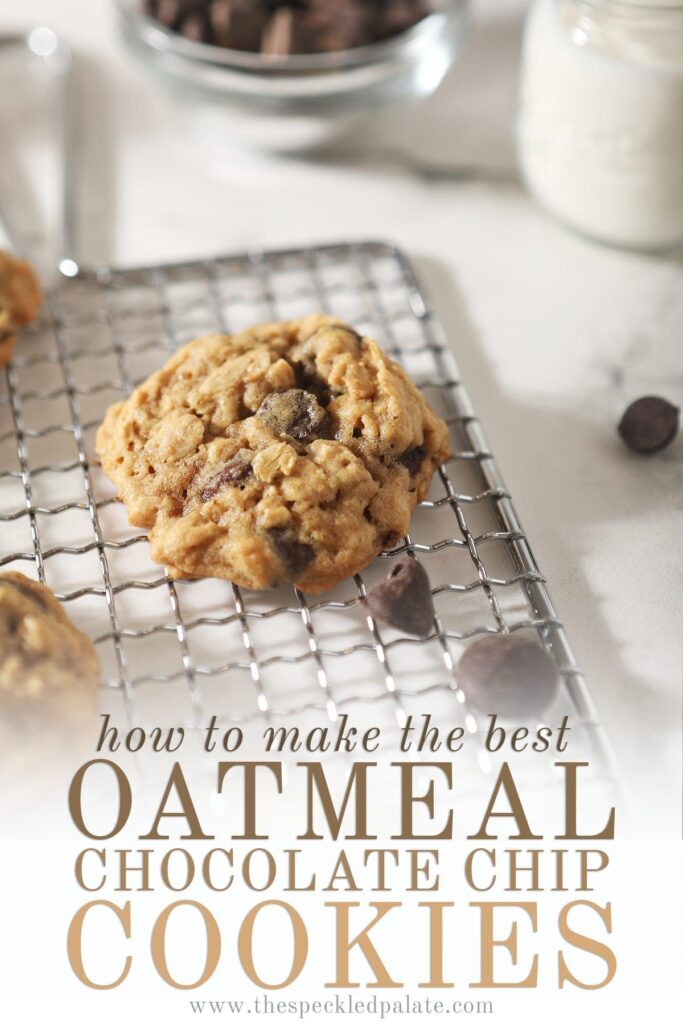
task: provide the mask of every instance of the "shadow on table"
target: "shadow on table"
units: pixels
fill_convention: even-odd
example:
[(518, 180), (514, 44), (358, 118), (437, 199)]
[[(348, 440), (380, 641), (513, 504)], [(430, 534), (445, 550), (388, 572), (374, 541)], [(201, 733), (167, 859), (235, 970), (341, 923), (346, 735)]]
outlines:
[(321, 158), (343, 164), (362, 160), (365, 168), (376, 166), (396, 166), (427, 180), (515, 180), (517, 176), (515, 156), (514, 131), (523, 19), (520, 14), (480, 20), (474, 24), (459, 60), (435, 95), (426, 101), (388, 111), (379, 122), (362, 129), (350, 140), (344, 140)]
[[(582, 571), (582, 559), (590, 553), (590, 530), (594, 525), (637, 519), (644, 523), (661, 508), (662, 492), (660, 485), (631, 488), (626, 501), (623, 491), (623, 460), (634, 457), (621, 448), (615, 435), (597, 432), (595, 421), (547, 405), (520, 402), (500, 387), (494, 370), (485, 355), (456, 280), (444, 265), (431, 259), (418, 259), (416, 263), (453, 348), (459, 368), (514, 501), (524, 527), (526, 523), (525, 508), (542, 501), (547, 520), (544, 524), (544, 547), (552, 545), (553, 559), (570, 577), (576, 608), (585, 609), (582, 617), (590, 622), (590, 638), (583, 637), (576, 624), (568, 623), (570, 640), (584, 669), (584, 653), (591, 663), (588, 683), (599, 710), (602, 702), (624, 704), (623, 716), (628, 722), (628, 736), (648, 735), (669, 725), (672, 712), (671, 698), (646, 687), (627, 663), (601, 609), (600, 595)], [(549, 588), (562, 620), (567, 599), (563, 599), (562, 578), (550, 578)], [(604, 479), (599, 508), (586, 499), (587, 473), (593, 486), (598, 474)], [(534, 493), (521, 493), (515, 481), (530, 479), (530, 466), (537, 481)], [(530, 539), (543, 573), (545, 565), (532, 530)], [(658, 467), (648, 464), (642, 468), (657, 474)]]

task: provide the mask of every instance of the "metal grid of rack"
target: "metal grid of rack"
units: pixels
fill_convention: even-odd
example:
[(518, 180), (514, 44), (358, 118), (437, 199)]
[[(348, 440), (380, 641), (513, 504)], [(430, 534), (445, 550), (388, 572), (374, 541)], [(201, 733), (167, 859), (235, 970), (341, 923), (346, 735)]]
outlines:
[[(471, 733), (481, 727), (458, 686), (457, 663), (466, 642), (487, 633), (534, 630), (558, 661), (563, 683), (556, 711), (569, 714), (587, 749), (609, 768), (607, 742), (544, 581), (459, 376), (448, 344), (403, 253), (379, 242), (223, 257), (191, 263), (126, 270), (103, 268), (64, 281), (50, 292), (42, 320), (24, 336), (0, 390), (0, 569), (14, 568), (46, 581), (66, 604), (71, 618), (95, 640), (103, 665), (102, 707), (123, 712), (132, 724), (148, 721), (201, 725), (211, 713), (230, 723), (335, 721), (342, 713), (371, 716), (374, 723), (397, 731), (410, 714), (463, 723)], [(376, 339), (404, 366), (451, 428), (453, 456), (435, 477), (428, 499), (416, 510), (410, 534), (360, 575), (314, 601), (291, 587), (258, 595), (218, 580), (173, 581), (148, 557), (146, 535), (131, 528), (93, 454), (94, 435), (107, 405), (124, 397), (179, 345), (205, 332), (237, 330), (259, 321), (299, 316), (315, 310), (336, 314)], [(407, 551), (424, 562), (433, 586), (436, 611), (433, 631), (424, 641), (396, 633), (369, 618), (362, 599), (367, 588), (387, 573), (388, 560)]]

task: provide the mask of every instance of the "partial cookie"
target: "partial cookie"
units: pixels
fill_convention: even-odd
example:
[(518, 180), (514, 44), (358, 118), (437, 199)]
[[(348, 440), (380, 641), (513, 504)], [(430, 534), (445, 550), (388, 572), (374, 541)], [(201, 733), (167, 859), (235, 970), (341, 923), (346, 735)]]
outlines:
[(41, 290), (32, 267), (26, 262), (19, 260), (8, 254), (0, 251), (0, 367), (8, 362), (12, 355), (15, 346), (17, 329), (33, 321), (37, 315), (42, 301)]
[(99, 662), (91, 641), (71, 624), (58, 600), (47, 587), (15, 572), (0, 573), (0, 751), (23, 740), (30, 744), (56, 737), (68, 741), (90, 732), (96, 718), (97, 690), (100, 675)]
[(384, 548), (393, 547), (408, 530), (412, 510), (426, 495), (434, 472), (449, 456), (448, 430), (398, 364), (389, 359), (375, 342), (332, 317), (314, 315), (302, 320), (257, 326), (234, 336), (215, 335), (195, 340), (180, 350), (125, 401), (110, 408), (95, 442), (104, 469), (127, 506), (130, 522), (149, 531), (153, 559), (166, 565), (173, 577), (216, 576), (250, 588), (263, 589), (290, 582), (311, 593), (323, 591), (365, 567)]

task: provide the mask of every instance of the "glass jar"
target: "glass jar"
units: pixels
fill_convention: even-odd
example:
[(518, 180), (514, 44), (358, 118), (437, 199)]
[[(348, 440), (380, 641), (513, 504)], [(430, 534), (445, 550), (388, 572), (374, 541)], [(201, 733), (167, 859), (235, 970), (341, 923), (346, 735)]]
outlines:
[(525, 30), (518, 130), (518, 151), (522, 172), (529, 188), (543, 206), (574, 228), (600, 241), (628, 247), (657, 250), (672, 247), (683, 241), (683, 4), (663, 0), (535, 0)]

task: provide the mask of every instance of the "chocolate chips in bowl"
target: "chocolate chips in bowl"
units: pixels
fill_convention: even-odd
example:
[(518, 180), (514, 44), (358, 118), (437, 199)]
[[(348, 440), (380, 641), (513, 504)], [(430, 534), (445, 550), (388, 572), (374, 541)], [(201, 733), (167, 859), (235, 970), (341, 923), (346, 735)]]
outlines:
[(260, 53), (269, 56), (281, 56), (341, 51), (372, 44), (410, 29), (430, 13), (431, 9), (427, 0), (145, 0), (144, 8), (148, 15), (166, 28), (191, 40), (229, 49)]
[(466, 32), (469, 0), (221, 0), (118, 0), (124, 34), (137, 56), (173, 93), (191, 116), (191, 124), (218, 144), (231, 148), (236, 144), (273, 151), (298, 151), (323, 147), (360, 124), (369, 122), (390, 106), (427, 97), (437, 88), (457, 57)]

